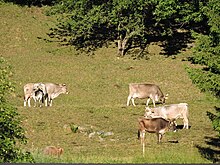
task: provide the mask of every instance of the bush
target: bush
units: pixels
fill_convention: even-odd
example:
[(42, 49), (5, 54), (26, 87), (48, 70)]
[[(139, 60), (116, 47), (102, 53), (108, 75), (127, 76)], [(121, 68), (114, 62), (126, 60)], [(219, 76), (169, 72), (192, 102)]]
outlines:
[(21, 148), (16, 147), (20, 144), (24, 144), (27, 142), (27, 138), (25, 137), (25, 133), (24, 129), (20, 126), (21, 122), (16, 108), (7, 101), (7, 96), (9, 93), (14, 91), (14, 87), (11, 81), (10, 82), (10, 77), (12, 74), (10, 66), (7, 63), (4, 58), (0, 57), (0, 163), (5, 162), (34, 162), (33, 158), (29, 152), (22, 152)]

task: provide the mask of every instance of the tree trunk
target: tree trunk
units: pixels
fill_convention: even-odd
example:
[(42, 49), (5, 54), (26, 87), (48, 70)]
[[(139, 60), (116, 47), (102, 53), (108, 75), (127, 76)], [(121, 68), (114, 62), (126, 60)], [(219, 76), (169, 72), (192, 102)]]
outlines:
[(123, 39), (120, 38), (118, 41), (118, 55), (120, 56), (124, 56), (125, 54), (126, 46), (129, 39), (130, 38), (126, 37)]

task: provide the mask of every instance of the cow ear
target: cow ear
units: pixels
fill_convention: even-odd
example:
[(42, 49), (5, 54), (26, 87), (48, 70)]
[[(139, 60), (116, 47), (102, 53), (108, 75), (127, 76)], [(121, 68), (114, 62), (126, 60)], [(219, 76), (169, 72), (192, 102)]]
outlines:
[(65, 82), (63, 85), (62, 83), (62, 86), (66, 86)]

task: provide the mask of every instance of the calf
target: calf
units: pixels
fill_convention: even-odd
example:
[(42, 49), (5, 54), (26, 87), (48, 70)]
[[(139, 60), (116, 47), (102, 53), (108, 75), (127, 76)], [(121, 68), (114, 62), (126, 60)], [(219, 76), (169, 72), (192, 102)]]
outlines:
[(146, 107), (146, 111), (144, 116), (147, 117), (162, 117), (168, 120), (172, 120), (175, 121), (179, 118), (182, 118), (184, 123), (183, 129), (184, 128), (188, 129), (189, 128), (188, 124), (189, 120), (188, 119), (189, 115), (188, 108), (188, 104), (186, 103), (180, 103), (178, 104), (174, 104), (168, 105), (152, 108)]
[(157, 142), (160, 143), (164, 134), (168, 131), (170, 130), (175, 131), (176, 129), (175, 124), (171, 121), (169, 121), (165, 119), (160, 117), (161, 118), (145, 118), (143, 117), (138, 119), (139, 128), (138, 131), (138, 139), (142, 138), (141, 139), (141, 143), (143, 146), (143, 155), (145, 151), (145, 149), (144, 145), (145, 145), (144, 141), (145, 137), (145, 132), (154, 133), (156, 133), (157, 137)]
[(146, 105), (147, 107), (148, 105), (151, 99), (152, 99), (154, 107), (155, 107), (155, 102), (161, 101), (164, 105), (166, 99), (168, 99), (168, 93), (165, 97), (164, 95), (159, 87), (160, 86), (155, 85), (155, 84), (137, 83), (133, 83), (129, 84), (129, 95), (127, 99), (127, 105), (128, 107), (131, 99), (133, 106), (136, 106), (134, 102), (135, 97), (136, 98), (145, 99), (143, 98), (148, 98)]

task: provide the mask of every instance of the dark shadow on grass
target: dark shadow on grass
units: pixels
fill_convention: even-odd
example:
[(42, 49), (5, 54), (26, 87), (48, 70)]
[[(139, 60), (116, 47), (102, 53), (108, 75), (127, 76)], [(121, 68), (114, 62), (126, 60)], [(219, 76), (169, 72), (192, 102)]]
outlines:
[(204, 147), (197, 145), (196, 146), (198, 149), (201, 155), (205, 158), (213, 162), (214, 163), (220, 163), (220, 140), (217, 136), (216, 138), (211, 137), (207, 137), (206, 135), (205, 140), (206, 144), (207, 144), (211, 147)]
[(186, 50), (184, 49), (191, 48), (193, 46), (191, 34), (190, 32), (186, 32), (180, 33), (176, 32), (170, 37), (166, 37), (166, 39), (162, 46), (163, 48), (163, 53), (159, 53), (162, 55), (164, 55), (168, 57), (170, 56), (177, 55), (182, 50)]
[(21, 6), (25, 6), (27, 5), (28, 7), (35, 6), (41, 7), (45, 5), (46, 5), (50, 6), (55, 4), (56, 2), (57, 4), (56, 0), (4, 0), (4, 2), (9, 3), (11, 3), (16, 4)]
[[(183, 129), (184, 125), (177, 125), (176, 128), (178, 130)], [(191, 127), (192, 126), (189, 126), (189, 130)]]

